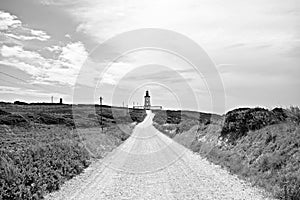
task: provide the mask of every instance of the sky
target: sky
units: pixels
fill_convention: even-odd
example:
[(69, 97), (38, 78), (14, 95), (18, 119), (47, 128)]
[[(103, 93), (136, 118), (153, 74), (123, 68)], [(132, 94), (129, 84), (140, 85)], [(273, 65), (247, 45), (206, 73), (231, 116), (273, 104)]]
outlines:
[[(29, 0), (25, 1), (11, 0), (0, 0), (0, 101), (50, 102), (53, 95), (55, 103), (61, 98), (67, 103), (98, 103), (101, 95), (105, 104), (118, 106), (123, 105), (142, 105), (146, 89), (150, 91), (152, 105), (160, 105), (167, 109), (184, 109), (208, 112), (223, 113), (234, 108), (262, 106), (266, 108), (300, 106), (300, 96), (299, 90), (300, 82), (300, 2), (296, 0), (182, 0), (162, 0), (158, 1), (140, 0), (80, 0)], [(122, 47), (127, 43), (126, 39), (120, 40), (118, 44), (101, 49), (101, 45), (126, 32), (146, 28), (152, 28), (171, 31), (182, 35), (200, 46), (203, 51), (200, 56), (203, 61), (202, 66), (196, 66), (200, 72), (180, 55), (174, 54), (158, 49), (140, 49), (129, 52), (121, 52)], [(222, 83), (222, 87), (215, 88), (204, 70), (206, 63), (212, 63), (217, 73), (214, 78)], [(100, 60), (109, 53), (115, 53), (114, 60)], [(175, 38), (170, 44), (175, 46), (178, 42)], [(152, 37), (144, 38), (147, 42), (152, 41)], [(141, 40), (139, 35), (133, 42)], [(169, 41), (173, 38), (164, 38)]]

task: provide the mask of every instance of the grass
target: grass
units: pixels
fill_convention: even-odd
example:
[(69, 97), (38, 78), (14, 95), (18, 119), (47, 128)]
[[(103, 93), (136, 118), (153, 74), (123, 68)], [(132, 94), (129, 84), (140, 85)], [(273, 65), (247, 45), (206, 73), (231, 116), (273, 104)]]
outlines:
[(1, 199), (40, 199), (47, 192), (57, 190), (62, 183), (80, 173), (89, 165), (89, 154), (80, 143), (80, 138), (77, 136), (72, 134), (67, 128), (58, 126), (50, 127), (47, 124), (38, 128), (31, 128), (30, 130), (22, 128), (14, 127), (11, 128), (12, 132), (6, 134), (2, 132), (0, 139), (1, 143), (0, 154), (1, 161), (0, 168), (0, 195)]
[(250, 131), (247, 135), (240, 139), (233, 145), (214, 147), (214, 150), (205, 155), (215, 163), (225, 167), (235, 174), (237, 174), (253, 183), (266, 189), (279, 198), (289, 200), (300, 199), (299, 193), (295, 192), (300, 190), (299, 185), (300, 187), (300, 153), (299, 149), (300, 135), (299, 127), (287, 122), (268, 126), (256, 131)]
[[(70, 105), (25, 105), (3, 104), (0, 104), (0, 199), (42, 199), (45, 194), (58, 189), (64, 182), (81, 173), (94, 160), (104, 157), (106, 153), (110, 151), (119, 145), (128, 138), (135, 123), (142, 121), (145, 116), (145, 111), (141, 110), (129, 110), (121, 108), (113, 108), (106, 106), (102, 106), (102, 113), (99, 106), (85, 105), (77, 105), (73, 107)], [(104, 121), (100, 124), (101, 117)], [(102, 133), (101, 126), (104, 128)]]
[(279, 199), (288, 200), (300, 200), (300, 132), (299, 127), (300, 117), (300, 109), (297, 107), (292, 107), (288, 109), (277, 108), (270, 110), (259, 108), (242, 108), (233, 110), (229, 112), (223, 117), (213, 117), (202, 120), (197, 119), (197, 114), (187, 115), (181, 114), (181, 122), (171, 123), (162, 122), (163, 117), (158, 117), (155, 126), (164, 133), (173, 139), (205, 157), (212, 162), (228, 169), (229, 171), (250, 182), (254, 185), (262, 187)]

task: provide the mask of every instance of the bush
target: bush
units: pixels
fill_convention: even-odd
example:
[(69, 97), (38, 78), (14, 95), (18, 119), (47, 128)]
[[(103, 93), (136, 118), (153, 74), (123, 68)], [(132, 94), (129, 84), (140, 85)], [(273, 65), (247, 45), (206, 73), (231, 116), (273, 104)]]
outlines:
[(288, 177), (284, 176), (280, 182), (281, 182), (280, 187), (281, 185), (280, 190), (277, 194), (277, 198), (284, 200), (299, 200), (300, 198), (300, 181), (299, 177)]
[(15, 101), (14, 104), (19, 105), (28, 105), (28, 103), (20, 101)]
[(290, 115), (291, 116), (289, 116), (291, 120), (295, 123), (299, 125), (300, 123), (300, 111), (299, 107), (295, 106), (293, 107), (292, 105), (288, 110), (288, 111)]
[(146, 114), (145, 110), (139, 109), (131, 109), (129, 113), (132, 120), (132, 121), (137, 122), (139, 123), (143, 121), (146, 116)]
[(62, 116), (53, 114), (39, 113), (33, 116), (33, 121), (37, 123), (49, 125), (61, 125), (74, 126), (74, 123), (72, 118), (69, 118), (69, 116)]
[(68, 142), (56, 142), (56, 143), (39, 146), (32, 146), (26, 149), (16, 151), (0, 150), (0, 158), (1, 162), (0, 167), (0, 199), (41, 199), (45, 193), (57, 190), (62, 183), (80, 173), (89, 165), (88, 161), (89, 157), (85, 149), (77, 144)]
[(1, 109), (0, 110), (0, 116), (4, 115), (8, 115), (11, 114)]
[(29, 125), (29, 121), (21, 115), (17, 114), (8, 114), (4, 115), (1, 115), (0, 118), (0, 124), (10, 125), (17, 126), (15, 125), (27, 126)]
[(253, 131), (258, 130), (268, 125), (275, 124), (284, 121), (287, 117), (284, 111), (280, 108), (276, 108), (271, 111), (263, 108), (241, 108), (228, 112), (225, 116), (225, 121), (221, 133), (221, 138), (226, 139), (231, 143), (235, 143), (239, 139), (246, 135), (248, 131)]

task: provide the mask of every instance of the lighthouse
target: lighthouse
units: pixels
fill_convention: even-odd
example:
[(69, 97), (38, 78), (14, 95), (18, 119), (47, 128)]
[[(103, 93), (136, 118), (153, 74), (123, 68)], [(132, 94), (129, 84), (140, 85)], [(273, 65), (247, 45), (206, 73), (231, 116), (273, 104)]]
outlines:
[(151, 106), (150, 99), (149, 91), (147, 89), (146, 94), (144, 97), (144, 109), (149, 110), (150, 110)]
[(162, 108), (162, 106), (151, 106), (149, 91), (147, 90), (145, 95), (144, 98), (144, 106), (133, 105), (133, 109), (138, 109), (153, 110), (161, 110)]

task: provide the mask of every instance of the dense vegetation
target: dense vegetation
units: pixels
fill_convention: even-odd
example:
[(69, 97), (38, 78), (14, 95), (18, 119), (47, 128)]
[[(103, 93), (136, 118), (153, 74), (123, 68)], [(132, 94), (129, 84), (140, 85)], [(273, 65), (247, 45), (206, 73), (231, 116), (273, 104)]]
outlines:
[[(126, 124), (142, 121), (145, 116), (145, 111), (135, 110), (131, 110), (127, 116), (128, 110), (108, 107), (103, 107), (101, 113), (99, 106), (77, 106), (75, 114), (71, 106), (67, 105), (26, 105), (0, 104), (0, 199), (41, 199), (47, 193), (58, 189), (62, 183), (80, 173), (89, 165), (92, 159), (98, 158), (102, 158), (106, 152), (110, 151), (129, 137), (130, 129)], [(101, 132), (100, 125), (104, 128), (104, 132)], [(102, 124), (100, 124), (100, 118), (102, 118)], [(104, 147), (99, 150), (99, 146)], [(121, 131), (127, 129), (127, 132)]]
[(203, 124), (209, 124), (212, 118), (220, 118), (220, 116), (214, 115), (207, 113), (202, 113), (191, 111), (179, 111), (165, 110), (161, 110), (159, 111), (153, 111), (155, 114), (153, 121), (154, 121), (154, 126), (159, 130), (165, 134), (172, 138), (176, 136), (177, 135), (189, 130), (192, 127), (196, 125)]
[(257, 185), (261, 186), (272, 192), (277, 197), (281, 199), (292, 200), (300, 199), (300, 135), (299, 124), (295, 117), (296, 112), (279, 108), (274, 109), (270, 111), (262, 108), (256, 108), (252, 109), (238, 109), (227, 113), (225, 117), (225, 121), (219, 138), (226, 143), (215, 148), (208, 156), (217, 163), (227, 167), (234, 173), (246, 178)]
[(0, 138), (1, 145), (0, 152), (0, 157), (1, 161), (0, 166), (0, 199), (40, 199), (45, 193), (58, 189), (63, 182), (82, 172), (82, 170), (88, 166), (89, 162), (89, 156), (84, 147), (80, 145), (78, 136), (71, 134), (71, 132), (63, 127), (57, 127), (41, 126), (37, 129), (26, 129), (19, 127), (11, 128), (9, 132), (2, 131)]
[(252, 108), (254, 109), (246, 108), (240, 108), (232, 111), (230, 111), (226, 114), (225, 121), (221, 133), (221, 137), (226, 139), (228, 142), (233, 143), (239, 139), (247, 134), (247, 132), (252, 131), (258, 130), (268, 125), (277, 124), (282, 121), (284, 121), (287, 117), (287, 115), (283, 109), (276, 108), (271, 111), (263, 108)]
[[(179, 125), (190, 127), (188, 131), (184, 131), (176, 134), (168, 134), (174, 130), (178, 124), (167, 124), (155, 125), (168, 135), (192, 150), (199, 153), (215, 163), (225, 167), (233, 173), (238, 175), (254, 184), (264, 188), (278, 198), (286, 200), (300, 200), (300, 129), (299, 131), (300, 113), (299, 108), (293, 107), (289, 109), (276, 108), (271, 110), (260, 108), (242, 108), (233, 110), (229, 112), (223, 118), (212, 118), (209, 120), (198, 120), (199, 124), (193, 127), (193, 123), (187, 123), (184, 119)], [(193, 121), (196, 122), (195, 116)]]

